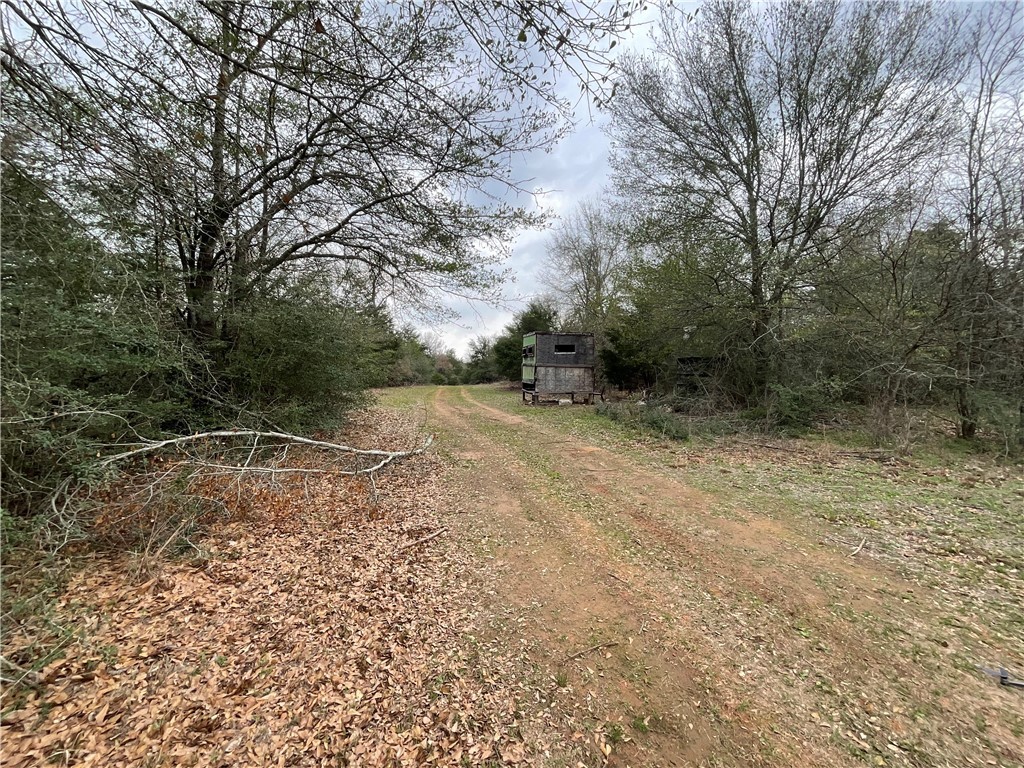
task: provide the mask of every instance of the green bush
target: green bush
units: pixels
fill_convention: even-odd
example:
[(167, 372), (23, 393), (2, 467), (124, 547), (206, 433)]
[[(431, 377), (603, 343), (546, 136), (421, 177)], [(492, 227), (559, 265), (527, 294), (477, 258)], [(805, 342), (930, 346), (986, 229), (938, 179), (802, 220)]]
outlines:
[(842, 385), (830, 379), (824, 379), (800, 386), (786, 386), (779, 384), (772, 384), (769, 388), (769, 396), (763, 408), (746, 412), (750, 420), (763, 420), (767, 428), (801, 431), (810, 427), (841, 402), (842, 392)]
[(96, 447), (135, 433), (157, 433), (167, 426), (185, 426), (194, 419), (190, 393), (201, 374), (192, 350), (162, 318), (156, 296), (160, 276), (139, 265), (127, 265), (128, 257), (114, 254), (87, 235), (46, 195), (45, 187), (5, 161), (2, 208), (2, 273), (0, 391), (4, 406), (0, 452), (4, 476), (4, 503), (8, 513), (31, 516), (60, 484), (93, 479)]
[(285, 288), (277, 295), (256, 299), (230, 317), (231, 340), (226, 353), (222, 381), (230, 400), (248, 404), (249, 410), (258, 412), (283, 429), (299, 430), (337, 425), (347, 411), (365, 402), (367, 388), (384, 385), (386, 376), (386, 344), (388, 328), (374, 315), (336, 301), (327, 289), (310, 279)]

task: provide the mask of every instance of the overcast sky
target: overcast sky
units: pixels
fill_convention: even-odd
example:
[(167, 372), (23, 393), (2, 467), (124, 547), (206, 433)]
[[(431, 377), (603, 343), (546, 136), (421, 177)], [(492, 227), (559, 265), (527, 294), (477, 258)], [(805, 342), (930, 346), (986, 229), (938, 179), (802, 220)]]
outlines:
[[(524, 181), (524, 188), (544, 190), (539, 199), (540, 208), (557, 216), (571, 211), (578, 202), (601, 191), (609, 181), (609, 142), (601, 128), (608, 120), (604, 114), (582, 102), (576, 108), (576, 128), (549, 152), (537, 151), (520, 157), (513, 166), (513, 177)], [(512, 245), (512, 254), (504, 266), (513, 272), (515, 279), (505, 285), (503, 307), (449, 297), (443, 302), (461, 315), (459, 321), (426, 326), (421, 322), (416, 324), (421, 334), (436, 334), (459, 355), (466, 356), (470, 339), (480, 335), (495, 336), (511, 320), (514, 313), (524, 308), (528, 301), (546, 293), (538, 278), (551, 232), (550, 228), (545, 230), (528, 230), (521, 232)], [(650, 32), (659, 13), (652, 7), (639, 18), (635, 18), (628, 38), (618, 44), (617, 49), (623, 52), (641, 50), (650, 46)], [(567, 97), (578, 97), (579, 83), (564, 76), (560, 88)], [(700, 3), (677, 1), (676, 6), (690, 11)], [(533, 200), (519, 199), (518, 204), (532, 206)]]
[[(514, 168), (516, 177), (527, 180), (529, 188), (545, 190), (538, 200), (540, 208), (558, 215), (571, 210), (576, 202), (600, 191), (608, 181), (608, 141), (598, 124), (605, 117), (596, 113), (594, 122), (581, 123), (572, 134), (563, 139), (550, 153), (535, 152), (519, 159)], [(445, 304), (460, 314), (460, 320), (429, 327), (419, 326), (420, 333), (434, 333), (441, 336), (446, 346), (452, 348), (462, 357), (467, 353), (469, 341), (477, 335), (496, 335), (529, 300), (543, 294), (545, 290), (538, 280), (538, 272), (542, 266), (551, 229), (523, 230), (513, 243), (511, 255), (505, 265), (514, 275), (504, 287), (504, 306), (497, 306), (451, 297), (444, 299)], [(518, 202), (533, 207), (533, 201), (527, 199)]]

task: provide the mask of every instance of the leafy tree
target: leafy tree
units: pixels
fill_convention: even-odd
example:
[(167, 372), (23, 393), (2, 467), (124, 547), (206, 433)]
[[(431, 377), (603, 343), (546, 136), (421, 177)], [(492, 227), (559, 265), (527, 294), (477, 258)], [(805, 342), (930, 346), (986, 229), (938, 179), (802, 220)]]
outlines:
[[(76, 141), (63, 149), (64, 159), (82, 183), (118, 216), (136, 226), (128, 234), (134, 248), (152, 250), (154, 261), (178, 274), (183, 323), (202, 341), (232, 339), (229, 312), (286, 269), (313, 260), (351, 261), (415, 299), (425, 281), (458, 288), (486, 289), (489, 278), (472, 246), (527, 221), (522, 212), (498, 206), (483, 209), (450, 192), (503, 177), (503, 157), (531, 146), (553, 124), (541, 109), (528, 107), (509, 114), (502, 74), (474, 76), (446, 19), (425, 11), (408, 14), (377, 5), (366, 7), (356, 19), (354, 8), (238, 3), (181, 6), (169, 12), (139, 3), (110, 30), (101, 5), (86, 15), (104, 44), (87, 48), (78, 32), (67, 34), (64, 48), (51, 36), (51, 49), (72, 59), (64, 78), (42, 81), (70, 96), (67, 109), (55, 115)], [(9, 70), (17, 98), (11, 110), (15, 119), (32, 106), (40, 69), (16, 58)], [(37, 18), (24, 18), (36, 30), (68, 22), (39, 6)]]
[(434, 366), (426, 346), (411, 326), (406, 326), (396, 334), (390, 347), (392, 360), (386, 383), (391, 386), (401, 386), (428, 383), (434, 372)]
[(70, 10), (45, 1), (11, 8), (4, 20), (5, 128), (31, 136), (31, 154), (52, 159), (47, 171), (53, 195), (112, 249), (148, 266), (161, 283), (152, 300), (190, 336), (225, 395), (248, 403), (257, 395), (271, 398), (266, 383), (245, 375), (232, 380), (255, 307), (291, 296), (313, 264), (343, 264), (346, 284), (367, 294), (369, 307), (393, 301), (428, 311), (437, 291), (451, 290), (489, 296), (498, 283), (492, 268), (510, 231), (536, 221), (527, 211), (501, 202), (501, 190), (516, 189), (509, 162), (516, 153), (546, 145), (561, 136), (569, 109), (556, 94), (552, 69), (566, 67), (596, 87), (598, 71), (608, 64), (606, 36), (617, 34), (628, 22), (631, 4), (567, 11), (556, 3), (387, 5), (232, 2), (151, 4), (94, 0)]
[(494, 350), (494, 341), (484, 336), (479, 336), (471, 340), (469, 359), (465, 366), (464, 373), (464, 382), (470, 384), (489, 383), (500, 379), (497, 367), (497, 362)]
[(557, 309), (550, 300), (537, 299), (530, 301), (525, 309), (515, 314), (513, 319), (495, 341), (493, 347), (497, 373), (504, 380), (515, 381), (521, 379), (522, 353), (522, 337), (529, 332), (549, 332), (557, 329), (559, 320)]
[(627, 314), (623, 321), (610, 327), (607, 332), (607, 345), (599, 352), (606, 381), (619, 389), (632, 391), (653, 387), (659, 382), (659, 371), (664, 370), (671, 358), (667, 355), (660, 354), (649, 333), (645, 333), (643, 327), (630, 321), (636, 319)]
[[(743, 298), (734, 284), (717, 280), (711, 266), (735, 258), (729, 244), (709, 242), (704, 238), (678, 231), (671, 241), (647, 245), (642, 254), (636, 255), (623, 273), (621, 314), (612, 325), (609, 334), (610, 347), (601, 353), (608, 382), (629, 389), (656, 386), (669, 390), (677, 379), (677, 358), (687, 356), (724, 358), (728, 364), (719, 372), (722, 378), (719, 383), (733, 395), (749, 392), (750, 383), (746, 316), (742, 310)], [(639, 240), (647, 236), (639, 230), (635, 235)]]
[(313, 272), (256, 297), (231, 314), (236, 337), (225, 355), (225, 377), (237, 391), (247, 393), (255, 403), (272, 404), (274, 424), (296, 430), (336, 425), (345, 412), (365, 402), (365, 389), (385, 384), (388, 359), (386, 350), (391, 332), (390, 320), (374, 309), (340, 300), (330, 277)]

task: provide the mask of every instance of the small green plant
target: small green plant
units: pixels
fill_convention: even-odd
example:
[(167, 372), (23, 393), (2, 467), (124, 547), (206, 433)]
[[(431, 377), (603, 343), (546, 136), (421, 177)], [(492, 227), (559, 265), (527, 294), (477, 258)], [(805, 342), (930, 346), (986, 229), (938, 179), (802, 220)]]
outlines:
[(104, 663), (109, 666), (117, 662), (118, 654), (118, 648), (116, 644), (103, 645), (99, 650), (100, 655)]
[(624, 730), (620, 724), (616, 723), (608, 723), (605, 729), (605, 736), (609, 743), (615, 745), (627, 740), (627, 737)]
[(557, 687), (564, 688), (568, 686), (568, 673), (563, 670), (556, 673), (554, 677), (555, 682)]
[(631, 722), (631, 726), (634, 731), (645, 734), (650, 731), (650, 717), (635, 716)]

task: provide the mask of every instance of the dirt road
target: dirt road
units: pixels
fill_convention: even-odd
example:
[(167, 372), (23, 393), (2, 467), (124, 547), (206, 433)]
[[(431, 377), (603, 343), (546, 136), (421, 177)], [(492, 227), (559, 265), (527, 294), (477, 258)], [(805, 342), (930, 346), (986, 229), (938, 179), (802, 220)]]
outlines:
[(401, 450), (422, 444), (424, 429), (436, 434), (433, 450), (380, 472), (375, 480), (325, 472), (319, 455), (291, 454), (297, 475), (209, 475), (189, 493), (212, 503), (193, 531), (147, 512), (136, 519), (139, 546), (83, 555), (48, 599), (35, 577), (13, 582), (33, 603), (7, 599), (22, 619), (5, 634), (4, 659), (33, 680), (4, 687), (0, 703), (0, 760), (5, 765), (291, 766), (369, 768), (448, 766), (571, 768), (701, 766), (888, 766), (899, 767), (1024, 766), (1024, 689), (1004, 687), (978, 667), (1024, 671), (1024, 476), (1020, 466), (988, 457), (892, 456), (835, 445), (828, 436), (799, 439), (748, 435), (681, 442), (643, 436), (584, 407), (532, 408), (520, 404), (516, 393), (492, 387), (419, 387), (383, 391), (380, 407), (359, 412), (336, 440), (355, 447)]
[(514, 392), (495, 400), (472, 388), (438, 388), (426, 402), (428, 428), (439, 433), (441, 450), (451, 453), (460, 507), (452, 522), (454, 534), (499, 574), (495, 595), (480, 598), (498, 618), (494, 631), (507, 642), (528, 645), (539, 677), (552, 679), (556, 706), (582, 724), (576, 738), (602, 743), (611, 765), (660, 766), (1020, 765), (1024, 759), (1019, 719), (1011, 713), (1023, 699), (959, 667), (931, 609), (944, 598), (881, 563), (826, 542), (827, 531), (812, 521), (777, 518), (759, 510), (728, 505), (687, 485), (685, 468), (649, 462), (636, 455), (574, 436), (518, 404)]

